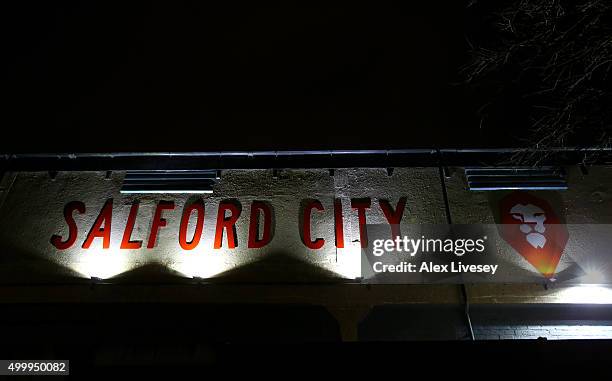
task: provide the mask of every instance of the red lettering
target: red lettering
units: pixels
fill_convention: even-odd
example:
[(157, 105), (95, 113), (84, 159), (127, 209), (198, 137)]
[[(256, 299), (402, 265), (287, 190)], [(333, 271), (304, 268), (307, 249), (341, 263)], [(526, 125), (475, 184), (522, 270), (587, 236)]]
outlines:
[(85, 213), (86, 209), (84, 203), (79, 201), (72, 201), (65, 205), (64, 212), (64, 217), (69, 229), (69, 233), (66, 241), (62, 241), (62, 237), (58, 235), (53, 235), (50, 240), (51, 244), (60, 250), (64, 250), (70, 248), (76, 241), (78, 232), (78, 228), (74, 219), (73, 216), (74, 211), (77, 211), (82, 214)]
[(342, 203), (340, 199), (334, 199), (334, 208), (335, 230), (335, 242), (337, 248), (344, 248), (343, 220), (342, 207)]
[(364, 248), (368, 246), (368, 239), (366, 225), (366, 216), (365, 211), (371, 207), (371, 201), (368, 197), (364, 199), (351, 199), (351, 208), (357, 210), (359, 223), (361, 248)]
[[(185, 250), (192, 250), (199, 244), (203, 230), (205, 211), (203, 202), (199, 201), (187, 206), (186, 205), (183, 211), (179, 232), (179, 245)], [(187, 230), (190, 218), (193, 211), (195, 211), (197, 220), (193, 237), (191, 241), (187, 241)]]
[(140, 249), (142, 245), (142, 241), (138, 240), (132, 241), (131, 237), (135, 223), (136, 218), (139, 207), (139, 201), (134, 201), (131, 206), (126, 225), (122, 239), (120, 249)]
[(166, 219), (162, 218), (162, 214), (164, 210), (173, 210), (175, 206), (174, 201), (159, 201), (157, 205), (153, 220), (150, 234), (147, 246), (148, 249), (154, 248), (156, 243), (158, 232), (160, 227), (166, 227), (167, 223)]
[[(222, 201), (219, 205), (217, 219), (214, 247), (215, 249), (219, 249), (222, 247), (223, 231), (227, 230), (228, 248), (233, 249), (238, 246), (235, 224), (241, 212), (239, 206), (240, 204), (236, 201)], [(230, 216), (226, 218), (225, 213), (226, 211), (230, 211)]]
[(112, 215), (113, 199), (108, 199), (101, 210), (86, 238), (82, 246), (83, 249), (89, 249), (92, 243), (95, 238), (103, 238), (103, 248), (107, 250), (110, 246)]
[(388, 200), (379, 200), (380, 206), (386, 218), (391, 226), (392, 236), (393, 238), (400, 235), (400, 227), (399, 225), (403, 216), (404, 211), (406, 203), (406, 197), (401, 197), (394, 211)]
[(311, 235), (311, 217), (312, 209), (316, 209), (319, 211), (323, 211), (324, 209), (320, 201), (316, 200), (309, 200), (305, 205), (303, 211), (303, 219), (302, 223), (303, 227), (303, 242), (308, 248), (313, 249), (320, 249), (324, 245), (325, 241), (323, 238), (317, 238), (314, 240), (312, 240)]
[[(248, 248), (261, 248), (270, 242), (272, 237), (272, 210), (269, 204), (261, 201), (254, 201), (251, 206), (248, 241)], [(260, 239), (259, 236), (259, 215), (263, 213), (263, 230)]]

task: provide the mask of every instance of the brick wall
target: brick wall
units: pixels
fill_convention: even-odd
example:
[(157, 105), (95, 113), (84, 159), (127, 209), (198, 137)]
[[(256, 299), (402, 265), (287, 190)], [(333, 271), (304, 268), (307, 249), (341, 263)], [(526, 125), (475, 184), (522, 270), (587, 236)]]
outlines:
[(562, 324), (538, 325), (523, 325), (519, 324), (513, 325), (485, 325), (474, 327), (474, 332), (476, 340), (534, 339), (543, 338), (551, 340), (586, 339), (612, 339), (612, 321), (602, 322), (607, 324), (600, 324), (584, 325), (585, 321), (575, 321)]
[[(470, 311), (475, 340), (501, 340), (546, 338), (548, 340), (591, 339), (612, 339), (612, 306), (607, 305), (533, 304), (512, 305), (504, 304), (472, 305)], [(470, 340), (463, 305), (448, 305), (388, 305), (374, 307), (362, 321), (359, 327), (359, 339), (363, 341), (406, 341), (439, 340)]]
[(544, 338), (551, 340), (590, 339), (612, 339), (612, 307), (607, 305), (508, 305), (504, 306), (491, 305), (487, 306), (474, 306), (471, 313), (474, 335), (477, 340), (532, 339)]

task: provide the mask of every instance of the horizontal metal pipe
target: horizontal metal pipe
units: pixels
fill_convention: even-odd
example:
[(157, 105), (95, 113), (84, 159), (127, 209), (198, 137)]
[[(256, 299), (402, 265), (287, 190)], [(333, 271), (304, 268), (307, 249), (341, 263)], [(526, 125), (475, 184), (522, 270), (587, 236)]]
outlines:
[[(17, 153), (0, 155), (0, 169), (33, 171), (38, 170), (193, 170), (216, 169), (257, 169), (280, 168), (329, 168), (368, 167), (377, 168), (421, 166), (495, 166), (512, 159), (518, 153), (535, 153), (539, 151), (511, 148), (479, 149), (406, 149), (384, 150), (323, 150), (249, 151), (179, 152), (123, 152), (101, 153)], [(593, 163), (612, 163), (612, 149), (602, 148), (560, 148), (545, 151), (546, 162), (541, 165), (565, 165), (582, 163), (586, 155), (591, 155)]]

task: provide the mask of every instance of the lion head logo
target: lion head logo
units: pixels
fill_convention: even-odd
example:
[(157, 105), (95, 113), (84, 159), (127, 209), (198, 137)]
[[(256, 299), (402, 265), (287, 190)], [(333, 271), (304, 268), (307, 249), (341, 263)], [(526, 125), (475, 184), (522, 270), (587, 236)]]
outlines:
[(544, 276), (548, 278), (553, 276), (568, 240), (568, 231), (548, 202), (529, 193), (517, 191), (510, 194), (500, 201), (500, 209), (501, 223), (500, 232), (504, 240), (509, 244)]

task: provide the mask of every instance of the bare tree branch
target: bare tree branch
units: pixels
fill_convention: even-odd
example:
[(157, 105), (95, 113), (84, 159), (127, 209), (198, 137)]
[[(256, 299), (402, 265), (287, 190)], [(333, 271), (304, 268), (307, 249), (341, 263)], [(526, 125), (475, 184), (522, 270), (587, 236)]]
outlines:
[[(511, 83), (518, 84), (520, 96), (528, 105), (529, 133), (523, 137), (526, 151), (515, 158), (516, 162), (527, 164), (535, 164), (541, 161), (546, 148), (562, 148), (578, 142), (596, 147), (609, 147), (612, 142), (612, 99), (610, 71), (612, 66), (612, 0), (580, 0), (572, 1), (550, 0), (519, 0), (510, 3), (504, 1), (492, 15), (495, 33), (495, 43), (490, 46), (482, 46), (472, 40), (471, 61), (461, 70), (468, 85), (478, 88), (493, 78), (503, 78), (500, 91)], [(478, 7), (478, 1), (472, 1), (470, 7)], [(481, 112), (488, 112), (485, 105)], [(481, 123), (487, 119), (481, 116)]]

